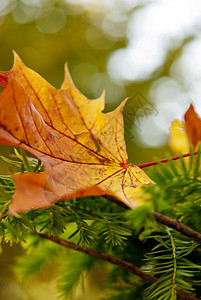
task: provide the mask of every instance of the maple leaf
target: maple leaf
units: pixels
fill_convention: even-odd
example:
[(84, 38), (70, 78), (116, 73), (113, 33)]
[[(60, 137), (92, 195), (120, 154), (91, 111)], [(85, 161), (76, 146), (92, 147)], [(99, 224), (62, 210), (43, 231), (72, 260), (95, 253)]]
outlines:
[(175, 152), (186, 153), (189, 151), (189, 143), (185, 130), (185, 123), (177, 120), (176, 120), (172, 122), (170, 129), (169, 147)]
[(60, 200), (95, 195), (111, 195), (131, 208), (137, 206), (137, 196), (143, 184), (152, 184), (153, 182), (140, 168), (132, 164), (127, 164), (127, 156), (124, 138), (123, 119), (122, 112), (125, 101), (113, 111), (108, 113), (102, 113), (104, 106), (104, 93), (100, 98), (93, 100), (88, 99), (76, 89), (65, 66), (65, 78), (60, 90), (57, 90), (38, 74), (25, 66), (18, 56), (14, 53), (14, 67), (9, 71), (0, 72), (0, 84), (3, 89), (0, 95), (0, 142), (6, 144), (20, 147), (41, 160), (44, 164), (45, 172), (39, 173), (22, 173), (13, 175), (16, 186), (16, 190), (12, 200), (10, 214), (17, 213), (32, 209), (45, 208)]
[(190, 145), (191, 145), (195, 148), (196, 148), (199, 142), (200, 140), (201, 142), (201, 120), (200, 118), (195, 111), (195, 110), (192, 104), (191, 104), (189, 108), (185, 114), (185, 129)]
[(184, 122), (180, 122), (177, 120), (173, 121), (170, 128), (170, 138), (169, 145), (174, 151), (183, 152), (188, 152), (190, 147), (192, 146), (196, 149), (198, 145), (199, 141), (201, 141), (201, 120), (195, 111), (194, 106), (193, 107), (192, 103), (186, 112), (184, 118)]

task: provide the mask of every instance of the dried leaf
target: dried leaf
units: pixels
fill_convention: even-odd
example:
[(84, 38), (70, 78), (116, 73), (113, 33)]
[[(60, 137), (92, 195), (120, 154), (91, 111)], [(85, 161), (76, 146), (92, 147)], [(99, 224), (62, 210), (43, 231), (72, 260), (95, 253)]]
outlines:
[(170, 128), (170, 138), (169, 145), (172, 150), (178, 152), (184, 153), (188, 152), (191, 146), (193, 146), (195, 150), (196, 149), (199, 141), (201, 141), (201, 120), (195, 111), (193, 106), (192, 103), (184, 115), (185, 122), (180, 122), (177, 120), (173, 121)]
[(60, 90), (57, 90), (46, 81), (38, 74), (25, 66), (15, 53), (14, 67), (9, 71), (0, 73), (0, 86), (4, 89), (0, 96), (0, 142), (6, 144), (20, 147), (33, 155), (42, 161), (45, 169), (45, 173), (26, 173), (13, 175), (16, 185), (16, 190), (9, 213), (17, 213), (32, 209), (47, 207), (60, 200), (95, 195), (102, 195), (107, 194), (113, 196), (130, 207), (138, 206), (137, 197), (143, 184), (153, 184), (152, 180), (138, 167), (127, 163), (127, 156), (124, 138), (123, 119), (122, 112), (125, 101), (113, 111), (108, 113), (102, 113), (104, 106), (104, 94), (96, 100), (89, 100), (77, 90), (72, 81), (65, 66), (65, 79)]
[(189, 108), (185, 114), (185, 129), (190, 145), (192, 145), (195, 149), (198, 144), (199, 141), (201, 141), (201, 120), (195, 111), (193, 105), (191, 104)]

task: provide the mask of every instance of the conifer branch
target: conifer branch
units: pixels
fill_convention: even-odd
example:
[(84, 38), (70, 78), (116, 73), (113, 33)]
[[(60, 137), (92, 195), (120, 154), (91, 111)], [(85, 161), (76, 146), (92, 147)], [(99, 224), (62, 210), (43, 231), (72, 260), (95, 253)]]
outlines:
[(162, 159), (159, 161), (154, 161), (146, 163), (139, 164), (137, 165), (139, 168), (143, 168), (159, 164), (160, 163), (165, 163), (169, 161), (170, 160), (177, 160), (181, 158), (182, 156), (183, 158), (191, 156), (192, 154), (195, 155), (199, 152), (197, 151), (196, 151), (192, 153), (188, 153), (178, 156), (174, 156), (167, 159)]
[[(146, 281), (150, 283), (155, 283), (158, 279), (154, 276), (150, 275), (143, 272), (136, 266), (124, 260), (108, 254), (104, 253), (100, 251), (82, 247), (83, 246), (77, 246), (76, 244), (57, 237), (51, 236), (45, 233), (37, 232), (39, 233), (37, 233), (40, 237), (58, 244), (64, 247), (72, 249), (92, 256), (96, 258), (101, 260), (106, 261), (114, 265), (116, 265), (136, 275)], [(194, 296), (184, 292), (180, 290), (181, 291), (177, 291), (177, 293), (178, 297), (185, 300), (189, 299), (190, 300), (199, 300), (198, 298)]]
[(71, 249), (90, 255), (98, 259), (100, 259), (106, 261), (110, 263), (118, 266), (136, 275), (141, 278), (150, 283), (154, 283), (157, 279), (156, 277), (146, 274), (143, 272), (136, 266), (124, 260), (100, 251), (80, 246), (78, 246), (74, 243), (54, 236), (49, 236), (48, 234), (44, 233), (38, 232), (38, 235), (43, 238), (51, 241), (58, 244)]
[[(167, 226), (174, 229), (187, 236), (194, 239), (199, 243), (201, 244), (201, 233), (198, 232), (194, 230), (188, 226), (179, 221), (175, 219), (173, 219), (157, 212), (153, 211), (152, 212), (152, 213), (157, 222)], [(127, 209), (129, 209), (129, 207), (125, 204), (123, 204), (117, 199), (112, 196), (105, 195), (104, 197), (109, 200)]]
[(158, 222), (174, 229), (189, 237), (194, 239), (199, 243), (201, 244), (201, 234), (198, 232), (192, 229), (186, 225), (179, 221), (175, 219), (170, 218), (157, 212), (153, 211), (152, 213), (157, 222)]

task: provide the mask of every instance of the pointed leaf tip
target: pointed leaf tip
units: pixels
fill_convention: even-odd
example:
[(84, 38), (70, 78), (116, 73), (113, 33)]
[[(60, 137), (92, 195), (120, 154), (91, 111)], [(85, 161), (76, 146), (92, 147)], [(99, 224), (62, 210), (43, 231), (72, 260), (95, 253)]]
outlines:
[(192, 145), (195, 147), (197, 146), (199, 141), (201, 141), (201, 119), (196, 112), (192, 103), (189, 108), (185, 114), (185, 129), (190, 145)]
[(46, 172), (35, 175), (29, 173), (25, 176), (14, 177), (17, 184), (10, 211), (21, 212), (26, 210), (46, 207), (63, 199), (70, 199), (78, 197), (109, 194), (128, 206), (133, 207), (137, 205), (137, 189), (146, 184), (153, 184), (150, 178), (141, 170), (134, 165), (126, 165), (127, 159), (122, 111), (127, 100), (123, 101), (115, 110), (109, 113), (102, 113), (104, 105), (104, 91), (98, 99), (91, 100), (84, 96), (74, 85), (66, 65), (65, 68), (65, 77), (62, 89), (57, 90), (38, 74), (25, 66), (17, 54), (14, 54), (15, 60), (14, 67), (9, 71), (0, 74), (14, 83), (14, 90), (10, 84), (1, 96), (0, 107), (0, 142), (19, 147), (30, 153), (42, 161)]
[(198, 144), (201, 140), (201, 119), (194, 109), (194, 105), (191, 103), (189, 107), (184, 116), (184, 118), (185, 122), (173, 121), (170, 130), (170, 141), (169, 146), (170, 144), (171, 149), (178, 151), (176, 152), (184, 153), (188, 152), (192, 146), (196, 149), (198, 145)]

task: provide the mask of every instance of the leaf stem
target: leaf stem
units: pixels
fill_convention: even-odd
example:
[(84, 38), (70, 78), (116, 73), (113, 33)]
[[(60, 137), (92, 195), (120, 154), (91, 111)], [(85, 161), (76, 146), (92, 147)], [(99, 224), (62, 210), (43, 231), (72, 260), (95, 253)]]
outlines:
[(178, 156), (174, 156), (167, 159), (166, 157), (166, 159), (162, 159), (159, 161), (154, 161), (146, 163), (139, 164), (137, 165), (139, 168), (143, 168), (159, 164), (160, 163), (165, 163), (169, 161), (170, 160), (176, 160), (181, 158), (182, 157), (188, 157), (193, 154), (194, 155), (195, 155), (199, 152), (197, 151), (193, 152), (192, 154), (192, 152), (188, 153)]
[[(46, 233), (37, 232), (37, 233), (40, 237), (58, 244), (64, 247), (72, 249), (92, 256), (104, 261), (106, 261), (114, 265), (116, 265), (136, 275), (146, 281), (150, 283), (155, 283), (158, 279), (154, 276), (150, 275), (143, 272), (136, 266), (124, 260), (108, 254), (104, 253), (100, 251), (88, 248), (85, 248), (81, 246), (77, 246), (75, 243), (67, 241), (58, 237), (50, 236)], [(185, 300), (185, 299), (194, 300), (199, 300), (198, 298), (188, 293), (181, 291), (177, 291), (177, 293), (178, 297)]]

